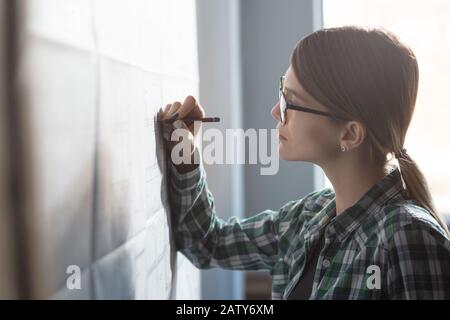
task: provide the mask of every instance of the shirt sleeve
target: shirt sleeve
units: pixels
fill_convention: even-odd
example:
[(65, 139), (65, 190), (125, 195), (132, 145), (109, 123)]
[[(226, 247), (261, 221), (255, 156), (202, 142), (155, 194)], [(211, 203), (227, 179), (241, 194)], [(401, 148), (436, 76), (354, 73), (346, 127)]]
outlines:
[(173, 225), (173, 229), (176, 249), (189, 259), (195, 266), (201, 269), (206, 269), (217, 267), (233, 270), (270, 270), (276, 262), (278, 253), (278, 233), (281, 216), (295, 201), (291, 201), (277, 211), (271, 210), (266, 210), (247, 218), (231, 217), (225, 221), (216, 215), (213, 196), (207, 187), (206, 176), (202, 161), (193, 171), (185, 173), (179, 173), (170, 161), (169, 165), (171, 173), (170, 186), (171, 209)]
[(393, 299), (450, 299), (450, 241), (444, 236), (443, 231), (438, 231), (436, 227), (432, 226), (425, 222), (418, 221), (409, 223), (400, 228), (393, 235), (389, 242), (388, 267), (388, 289), (389, 297)]

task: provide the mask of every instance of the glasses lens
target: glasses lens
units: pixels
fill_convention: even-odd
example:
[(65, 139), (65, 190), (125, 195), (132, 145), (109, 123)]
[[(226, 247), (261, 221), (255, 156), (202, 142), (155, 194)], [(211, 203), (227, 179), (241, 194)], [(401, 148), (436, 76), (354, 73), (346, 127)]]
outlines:
[(283, 87), (283, 76), (280, 77), (279, 86), (279, 103), (280, 113), (281, 123), (284, 124), (285, 122), (285, 118), (286, 102), (282, 93)]
[(286, 102), (283, 95), (281, 90), (280, 89), (279, 96), (279, 105), (280, 111), (281, 123), (284, 124), (285, 122), (285, 116), (286, 106)]

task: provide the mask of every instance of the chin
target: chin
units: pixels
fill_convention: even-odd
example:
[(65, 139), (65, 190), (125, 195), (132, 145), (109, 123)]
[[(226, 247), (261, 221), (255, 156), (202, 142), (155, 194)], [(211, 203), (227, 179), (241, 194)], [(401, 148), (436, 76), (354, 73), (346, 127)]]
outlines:
[(279, 149), (279, 157), (281, 160), (292, 161), (307, 161), (305, 158), (298, 154), (292, 154), (287, 151), (283, 146), (280, 146)]
[(282, 160), (291, 161), (302, 161), (304, 160), (298, 157), (290, 156), (286, 156), (281, 158)]
[(279, 147), (279, 156), (281, 160), (292, 161), (297, 159), (294, 159), (293, 155), (289, 154), (289, 153), (281, 144)]

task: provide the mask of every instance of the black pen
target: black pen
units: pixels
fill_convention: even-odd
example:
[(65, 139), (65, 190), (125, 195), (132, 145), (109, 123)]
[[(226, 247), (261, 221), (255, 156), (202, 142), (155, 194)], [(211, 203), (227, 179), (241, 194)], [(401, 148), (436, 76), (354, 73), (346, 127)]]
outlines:
[(179, 118), (171, 119), (171, 118), (159, 120), (158, 121), (166, 123), (172, 123), (178, 120), (181, 120), (187, 122), (199, 121), (204, 122), (220, 122), (220, 117), (205, 117), (203, 118), (187, 118), (177, 119)]

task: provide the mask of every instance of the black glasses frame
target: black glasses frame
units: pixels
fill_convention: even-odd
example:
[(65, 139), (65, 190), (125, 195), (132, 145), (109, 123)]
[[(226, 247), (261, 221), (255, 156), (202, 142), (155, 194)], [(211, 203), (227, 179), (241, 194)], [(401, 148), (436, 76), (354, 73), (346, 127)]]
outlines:
[[(289, 109), (306, 112), (308, 113), (312, 113), (333, 118), (334, 119), (345, 121), (349, 121), (351, 120), (331, 114), (329, 113), (317, 110), (302, 106), (295, 105), (288, 103), (284, 94), (283, 89), (283, 84), (284, 76), (280, 76), (279, 87), (279, 99), (280, 99), (279, 103), (281, 122), (283, 124), (285, 124), (286, 120), (286, 113), (287, 109)], [(284, 107), (283, 105), (282, 100), (283, 98), (284, 103)]]

